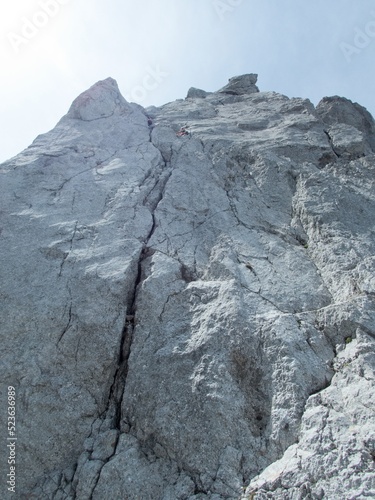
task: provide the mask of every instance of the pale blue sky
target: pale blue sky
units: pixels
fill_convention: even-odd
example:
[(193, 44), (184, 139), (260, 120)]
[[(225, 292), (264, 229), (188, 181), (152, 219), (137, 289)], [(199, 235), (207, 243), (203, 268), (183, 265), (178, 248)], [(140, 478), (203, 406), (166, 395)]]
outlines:
[(15, 155), (30, 144), (37, 135), (49, 131), (65, 113), (76, 96), (96, 82), (110, 76), (116, 79), (123, 95), (145, 106), (162, 104), (185, 96), (190, 85), (212, 91), (224, 86), (230, 77), (245, 73), (259, 73), (258, 84), (261, 91), (272, 90), (294, 97), (299, 96), (309, 98), (315, 104), (326, 95), (342, 95), (367, 107), (375, 115), (374, 79), (375, 75), (375, 0), (231, 0), (110, 0), (106, 2), (95, 0), (2, 0), (0, 8), (0, 53), (2, 73), (0, 80), (0, 162)]

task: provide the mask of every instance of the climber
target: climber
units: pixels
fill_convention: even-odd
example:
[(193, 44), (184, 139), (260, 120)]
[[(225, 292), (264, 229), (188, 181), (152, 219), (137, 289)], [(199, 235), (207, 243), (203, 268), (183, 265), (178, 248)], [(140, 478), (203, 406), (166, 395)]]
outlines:
[(149, 127), (151, 127), (153, 124), (152, 118), (149, 116), (147, 116), (148, 120), (148, 122), (147, 122)]
[(187, 127), (182, 127), (176, 134), (177, 137), (181, 137), (185, 135), (188, 135), (189, 133), (187, 129), (185, 128)]

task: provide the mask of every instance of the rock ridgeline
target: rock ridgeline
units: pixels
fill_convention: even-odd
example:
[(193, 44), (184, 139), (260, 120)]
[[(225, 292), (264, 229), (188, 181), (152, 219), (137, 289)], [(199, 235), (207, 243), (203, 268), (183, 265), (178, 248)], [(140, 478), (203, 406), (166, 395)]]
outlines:
[[(190, 88), (186, 99), (147, 109), (125, 101), (113, 79), (102, 80), (78, 97), (53, 131), (38, 137), (30, 147), (1, 166), (0, 288), (2, 311), (1, 402), (5, 402), (8, 385), (16, 388), (17, 467), (15, 495), (3, 487), (1, 498), (102, 500), (251, 499), (361, 499), (375, 497), (375, 417), (374, 412), (375, 318), (375, 123), (365, 108), (341, 97), (324, 98), (316, 108), (306, 99), (286, 97), (275, 92), (258, 92), (256, 74), (236, 77), (216, 93)], [(3, 452), (1, 472), (9, 469)]]

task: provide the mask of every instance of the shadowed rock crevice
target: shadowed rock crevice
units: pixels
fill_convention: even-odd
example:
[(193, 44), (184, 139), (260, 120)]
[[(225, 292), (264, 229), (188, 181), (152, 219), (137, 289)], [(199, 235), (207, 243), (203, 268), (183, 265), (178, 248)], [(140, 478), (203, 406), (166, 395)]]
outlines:
[(262, 361), (260, 357), (252, 358), (248, 357), (243, 351), (234, 351), (231, 354), (233, 376), (245, 398), (245, 416), (251, 429), (252, 436), (263, 436), (269, 423), (272, 409), (272, 403), (270, 394), (267, 394), (267, 376), (266, 374), (269, 369)]
[[(159, 204), (162, 200), (167, 183), (172, 173), (172, 169), (167, 169), (167, 165), (165, 162), (162, 166), (166, 171), (162, 170), (159, 178), (155, 180), (154, 185), (145, 198), (142, 204), (150, 210), (152, 218), (152, 225), (150, 231), (146, 236), (137, 263), (137, 270), (134, 285), (128, 293), (125, 322), (122, 335), (118, 361), (118, 367), (115, 373), (113, 383), (111, 387), (106, 410), (101, 418), (105, 420), (109, 418), (112, 420), (111, 427), (120, 433), (126, 427), (125, 420), (122, 416), (122, 404), (127, 377), (129, 368), (128, 363), (137, 321), (137, 292), (142, 283), (147, 276), (145, 269), (145, 262), (154, 252), (147, 246), (154, 233), (157, 226), (155, 213)], [(100, 480), (101, 469), (107, 464), (116, 453), (118, 442), (118, 435), (114, 447), (113, 454), (104, 461), (99, 469), (95, 483), (92, 488), (91, 499), (95, 493), (95, 489)]]

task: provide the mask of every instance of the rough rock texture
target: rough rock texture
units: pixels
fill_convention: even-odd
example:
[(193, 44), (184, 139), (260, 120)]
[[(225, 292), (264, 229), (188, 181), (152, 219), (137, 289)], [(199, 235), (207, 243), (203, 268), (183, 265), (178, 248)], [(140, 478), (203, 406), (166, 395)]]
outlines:
[[(54, 130), (42, 136), (16, 158), (1, 165), (0, 289), (2, 309), (1, 402), (10, 384), (17, 390), (17, 499), (182, 499), (297, 498), (338, 500), (375, 497), (374, 347), (375, 341), (375, 188), (374, 121), (365, 109), (342, 98), (325, 98), (316, 109), (310, 102), (256, 89), (256, 74), (231, 79), (226, 87), (213, 94), (191, 88), (186, 99), (147, 109), (125, 102), (112, 78), (99, 82), (76, 99)], [(190, 134), (175, 135), (184, 126)]]
[(201, 89), (195, 88), (196, 87), (192, 87), (188, 90), (187, 97), (188, 98), (205, 98), (209, 93)]
[(247, 74), (230, 78), (228, 84), (218, 91), (221, 93), (237, 95), (242, 95), (250, 93), (259, 92), (258, 88), (255, 84), (257, 80), (258, 75), (254, 74)]
[(353, 103), (349, 100), (342, 97), (335, 96), (333, 97), (326, 97), (321, 100), (317, 107), (317, 112), (321, 119), (327, 124), (332, 126), (333, 130), (337, 127), (344, 125), (352, 127), (358, 135), (359, 132), (368, 143), (373, 153), (375, 150), (375, 124), (373, 119), (368, 111), (357, 103)]

